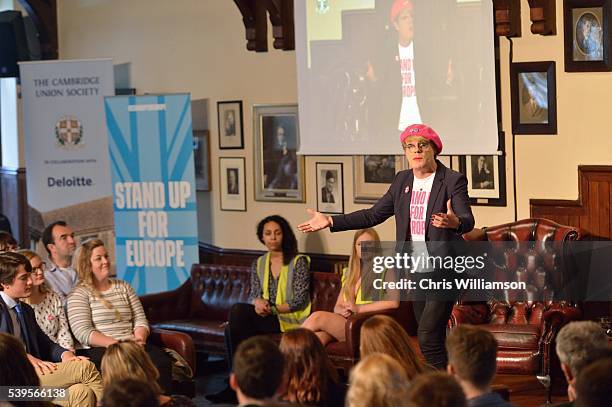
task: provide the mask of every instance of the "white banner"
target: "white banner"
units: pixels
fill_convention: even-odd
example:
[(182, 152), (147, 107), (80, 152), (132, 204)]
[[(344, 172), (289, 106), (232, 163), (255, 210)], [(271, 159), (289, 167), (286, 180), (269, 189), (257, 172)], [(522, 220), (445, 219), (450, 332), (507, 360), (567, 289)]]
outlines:
[(103, 98), (114, 94), (113, 65), (110, 59), (54, 61), (20, 63), (25, 140), (27, 193), (30, 210), (30, 224), (36, 235), (47, 223), (60, 219), (65, 219), (80, 237), (96, 236), (106, 240), (108, 234), (112, 234), (112, 198), (108, 149), (108, 140), (106, 131)]

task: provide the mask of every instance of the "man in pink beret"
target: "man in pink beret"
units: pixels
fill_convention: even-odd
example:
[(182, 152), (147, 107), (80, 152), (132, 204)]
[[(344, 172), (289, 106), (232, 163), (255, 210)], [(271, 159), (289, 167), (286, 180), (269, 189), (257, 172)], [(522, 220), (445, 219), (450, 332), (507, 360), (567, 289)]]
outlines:
[[(395, 215), (397, 242), (442, 242), (463, 241), (462, 235), (472, 230), (475, 225), (467, 191), (467, 180), (465, 176), (444, 166), (436, 157), (442, 152), (443, 144), (437, 133), (425, 124), (414, 124), (405, 128), (400, 137), (400, 141), (411, 169), (399, 172), (386, 193), (370, 208), (343, 215), (330, 216), (308, 209), (311, 219), (299, 225), (299, 230), (305, 233), (317, 231), (329, 227), (332, 232), (368, 228), (379, 224)], [(414, 309), (419, 326), (417, 332), (421, 351), (429, 364), (441, 369), (446, 367), (447, 358), (444, 345), (447, 322), (453, 307), (453, 301), (426, 300), (414, 302)]]

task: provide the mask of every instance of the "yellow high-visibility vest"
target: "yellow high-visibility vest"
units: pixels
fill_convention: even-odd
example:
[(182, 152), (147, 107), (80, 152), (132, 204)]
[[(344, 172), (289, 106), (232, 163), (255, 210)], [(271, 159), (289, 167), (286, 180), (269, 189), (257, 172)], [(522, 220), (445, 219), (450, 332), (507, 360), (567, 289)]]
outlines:
[[(296, 262), (299, 258), (304, 257), (310, 266), (310, 258), (305, 255), (296, 255), (288, 265), (283, 265), (280, 272), (275, 303), (277, 306), (292, 300), (294, 296), (293, 287), (293, 280)], [(282, 332), (286, 332), (299, 327), (310, 314), (311, 310), (311, 303), (309, 299), (307, 306), (303, 309), (288, 313), (277, 314)], [(257, 274), (262, 286), (262, 294), (264, 299), (269, 300), (269, 285), (270, 265), (269, 258), (270, 254), (266, 253), (258, 258), (257, 263)]]

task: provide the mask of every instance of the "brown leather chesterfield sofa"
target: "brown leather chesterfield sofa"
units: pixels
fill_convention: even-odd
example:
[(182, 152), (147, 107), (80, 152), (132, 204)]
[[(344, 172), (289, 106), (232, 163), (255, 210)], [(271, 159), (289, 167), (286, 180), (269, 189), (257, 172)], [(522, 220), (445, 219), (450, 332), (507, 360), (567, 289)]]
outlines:
[[(149, 322), (155, 327), (186, 333), (192, 337), (198, 351), (225, 356), (224, 331), (224, 324), (227, 320), (230, 306), (238, 302), (247, 302), (250, 288), (250, 266), (241, 266), (206, 264), (194, 264), (191, 270), (191, 277), (178, 289), (167, 292), (142, 296), (141, 300)], [(327, 350), (334, 364), (339, 368), (348, 370), (359, 359), (359, 333), (362, 324), (372, 313), (365, 313), (351, 316), (346, 323), (346, 341), (329, 344)], [(340, 276), (334, 273), (312, 272), (311, 283), (312, 311), (324, 310), (332, 311), (341, 286)], [(410, 303), (402, 303), (399, 309), (386, 312), (395, 317), (409, 332), (416, 333), (412, 309)], [(275, 339), (279, 339), (281, 335), (275, 335)]]
[[(498, 373), (538, 375), (549, 380), (552, 370), (557, 377), (560, 372), (555, 350), (555, 337), (561, 327), (570, 321), (580, 319), (582, 315), (580, 308), (574, 303), (567, 302), (516, 300), (500, 301), (496, 300), (488, 303), (459, 303), (454, 307), (449, 324), (451, 328), (459, 324), (468, 323), (477, 325), (492, 332), (498, 342)], [(538, 294), (552, 285), (555, 281), (543, 281), (542, 276), (556, 279), (566, 273), (571, 266), (571, 259), (566, 256), (553, 255), (541, 244), (535, 244), (533, 250), (518, 250), (507, 254), (505, 263), (501, 265), (508, 272), (521, 273), (531, 290)], [(546, 219), (525, 219), (520, 221), (487, 228), (470, 234), (465, 240), (479, 240), (517, 242), (535, 241), (540, 242), (548, 241), (563, 242), (578, 240), (583, 237), (579, 229), (561, 225)]]
[[(196, 370), (196, 365), (195, 348), (191, 337), (181, 332), (171, 331), (153, 327), (149, 338), (150, 342), (160, 347), (172, 349), (182, 356), (189, 365), (194, 375)], [(192, 398), (195, 397), (195, 380), (191, 380), (179, 381), (173, 380), (172, 389), (174, 394), (182, 394)]]

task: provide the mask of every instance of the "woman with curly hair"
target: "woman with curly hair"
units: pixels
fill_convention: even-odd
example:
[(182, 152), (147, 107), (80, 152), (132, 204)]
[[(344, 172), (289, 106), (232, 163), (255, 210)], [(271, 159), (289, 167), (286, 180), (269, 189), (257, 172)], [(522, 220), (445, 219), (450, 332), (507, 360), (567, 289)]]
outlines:
[(375, 315), (366, 320), (361, 327), (360, 340), (360, 355), (364, 357), (374, 353), (380, 353), (387, 354), (400, 363), (404, 370), (408, 379), (411, 380), (419, 374), (434, 370), (418, 358), (414, 350), (407, 333), (396, 320), (386, 315)]
[(171, 359), (163, 350), (147, 342), (150, 330), (142, 305), (130, 283), (110, 277), (110, 260), (103, 242), (96, 238), (82, 244), (77, 260), (77, 271), (79, 278), (79, 284), (68, 297), (68, 318), (74, 337), (87, 349), (80, 349), (78, 353), (87, 356), (99, 367), (107, 347), (121, 340), (133, 340), (145, 349), (160, 373), (159, 382), (162, 388), (169, 393), (171, 389)]
[[(310, 260), (307, 256), (299, 254), (297, 248), (297, 240), (289, 223), (280, 215), (272, 215), (261, 220), (257, 226), (257, 236), (260, 242), (265, 245), (267, 252), (252, 263), (250, 283), (249, 303), (236, 303), (231, 307), (225, 331), (225, 340), (230, 370), (235, 351), (240, 343), (246, 339), (261, 334), (287, 332), (300, 326), (310, 313), (311, 306), (310, 297), (310, 275), (309, 268)], [(206, 396), (211, 401), (217, 403), (235, 401), (235, 395), (228, 385), (222, 392)]]
[(344, 405), (344, 393), (339, 383), (338, 375), (323, 346), (314, 333), (305, 329), (297, 329), (284, 334), (280, 343), (280, 349), (285, 359), (285, 375), (287, 379), (286, 391), (282, 399), (292, 403), (321, 406), (331, 406)]
[(304, 322), (303, 327), (314, 332), (324, 345), (333, 341), (345, 341), (345, 321), (353, 314), (385, 310), (398, 307), (400, 302), (393, 300), (374, 301), (362, 297), (361, 280), (361, 270), (363, 265), (361, 248), (362, 244), (378, 244), (380, 239), (376, 231), (371, 228), (356, 231), (354, 235), (352, 249), (348, 267), (343, 269), (342, 278), (342, 287), (337, 299), (333, 312), (323, 311), (316, 311)]

